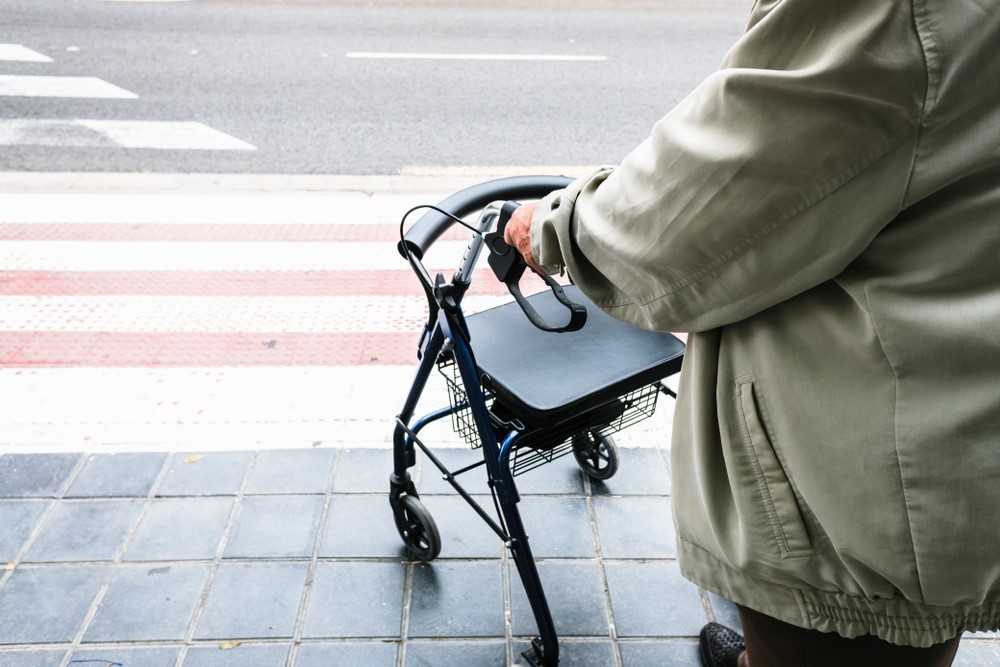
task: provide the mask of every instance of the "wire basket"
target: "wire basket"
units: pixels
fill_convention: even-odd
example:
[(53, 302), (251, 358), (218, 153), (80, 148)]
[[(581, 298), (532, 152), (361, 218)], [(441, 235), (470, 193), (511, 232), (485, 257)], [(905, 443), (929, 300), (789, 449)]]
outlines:
[[(562, 428), (547, 438), (526, 438), (526, 444), (517, 448), (513, 455), (512, 469), (514, 476), (529, 471), (570, 453), (573, 448), (573, 435), (591, 430), (602, 436), (610, 435), (650, 417), (654, 414), (660, 390), (660, 383), (656, 382), (629, 392), (588, 413), (579, 423), (568, 428)], [(446, 381), (450, 403), (453, 409), (451, 420), (453, 430), (473, 449), (481, 447), (482, 442), (468, 403), (468, 398), (457, 367), (451, 356), (440, 359), (437, 368)], [(493, 420), (493, 425), (500, 441), (513, 428), (524, 429), (525, 425), (507, 419), (491, 393), (486, 392), (486, 403)]]

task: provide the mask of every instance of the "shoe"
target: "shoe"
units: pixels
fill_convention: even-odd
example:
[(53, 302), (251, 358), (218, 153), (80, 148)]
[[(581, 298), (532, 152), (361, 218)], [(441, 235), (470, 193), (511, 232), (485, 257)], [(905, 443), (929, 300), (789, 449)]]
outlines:
[(699, 637), (699, 648), (701, 660), (704, 667), (737, 667), (739, 656), (745, 651), (745, 644), (742, 636), (730, 629), (718, 623), (709, 623), (702, 628)]

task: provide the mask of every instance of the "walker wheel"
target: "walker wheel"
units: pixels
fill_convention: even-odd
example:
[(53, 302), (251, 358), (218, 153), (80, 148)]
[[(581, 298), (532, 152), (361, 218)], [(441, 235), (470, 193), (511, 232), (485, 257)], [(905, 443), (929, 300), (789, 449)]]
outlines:
[(574, 435), (572, 439), (573, 452), (579, 466), (588, 477), (595, 480), (605, 480), (610, 478), (618, 471), (620, 460), (618, 448), (611, 436), (603, 435), (596, 431), (585, 431)]
[(397, 529), (409, 552), (417, 559), (424, 562), (429, 562), (433, 560), (439, 555), (441, 547), (441, 538), (437, 527), (433, 519), (421, 501), (412, 495), (403, 495), (398, 499), (398, 504), (394, 506), (394, 517)]

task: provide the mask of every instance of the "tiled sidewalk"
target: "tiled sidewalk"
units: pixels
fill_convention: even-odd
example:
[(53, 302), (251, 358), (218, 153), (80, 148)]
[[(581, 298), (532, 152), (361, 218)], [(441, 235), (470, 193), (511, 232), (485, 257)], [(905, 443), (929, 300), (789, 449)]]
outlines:
[[(520, 583), (500, 541), (425, 462), (416, 474), (421, 497), (441, 529), (442, 556), (432, 564), (407, 562), (386, 498), (392, 456), (385, 450), (324, 449), (212, 453), (10, 454), (0, 455), (0, 564), (9, 563), (0, 573), (0, 667), (66, 667), (73, 665), (140, 667), (418, 667), (489, 667), (524, 663), (518, 656), (535, 629)], [(665, 451), (626, 447), (618, 475), (603, 484), (584, 479), (569, 456), (518, 478), (523, 514), (561, 641), (563, 667), (698, 665), (694, 636), (709, 618), (736, 625), (734, 606), (683, 581), (676, 565)], [(1000, 665), (1000, 641), (980, 638), (964, 641), (956, 665)], [(475, 462), (479, 453), (467, 450), (438, 450), (451, 465)], [(478, 469), (463, 482), (474, 494), (487, 492)]]

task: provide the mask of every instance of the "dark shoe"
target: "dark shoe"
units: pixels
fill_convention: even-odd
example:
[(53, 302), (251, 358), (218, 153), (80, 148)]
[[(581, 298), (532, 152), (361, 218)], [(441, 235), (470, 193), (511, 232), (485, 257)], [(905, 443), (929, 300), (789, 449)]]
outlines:
[(702, 663), (704, 667), (737, 667), (739, 657), (746, 648), (742, 636), (730, 629), (718, 623), (709, 623), (702, 628), (699, 637), (699, 648)]

